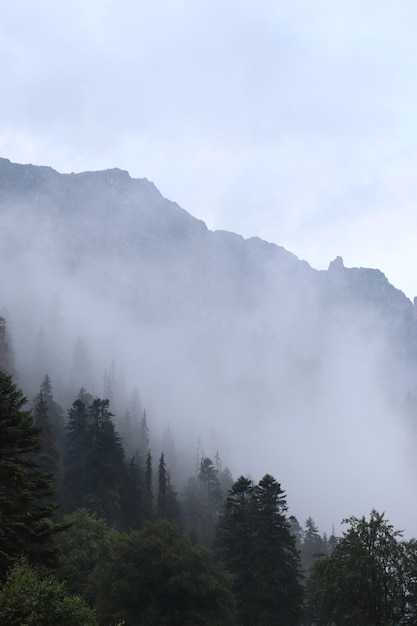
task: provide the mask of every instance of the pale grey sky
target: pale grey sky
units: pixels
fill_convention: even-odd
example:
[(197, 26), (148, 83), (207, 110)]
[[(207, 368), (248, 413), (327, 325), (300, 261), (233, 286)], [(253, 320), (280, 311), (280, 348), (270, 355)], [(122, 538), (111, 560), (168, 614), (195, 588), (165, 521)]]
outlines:
[(417, 3), (413, 0), (241, 0), (164, 0), (1, 0), (0, 49), (2, 68), (0, 75), (0, 155), (16, 162), (51, 166), (63, 172), (121, 167), (133, 176), (151, 179), (164, 195), (207, 223), (208, 227), (232, 230), (247, 237), (255, 235), (284, 246), (320, 270), (339, 254), (348, 266), (376, 267), (411, 298), (417, 295), (417, 112)]

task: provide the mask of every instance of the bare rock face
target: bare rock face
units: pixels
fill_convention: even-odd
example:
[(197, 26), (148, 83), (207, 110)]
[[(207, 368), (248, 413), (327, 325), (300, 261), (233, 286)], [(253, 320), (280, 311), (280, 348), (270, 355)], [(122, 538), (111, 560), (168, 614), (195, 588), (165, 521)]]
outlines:
[(378, 269), (346, 268), (340, 255), (330, 263), (328, 271), (317, 271), (283, 248), (255, 237), (246, 240), (234, 233), (208, 230), (205, 224), (162, 196), (153, 183), (145, 179), (132, 179), (127, 172), (116, 168), (103, 171), (61, 174), (49, 167), (15, 164), (0, 158), (0, 217), (5, 225), (3, 241), (0, 235), (0, 261), (2, 254), (22, 265), (22, 249), (26, 258), (42, 258), (46, 266), (75, 277), (88, 273), (93, 283), (86, 286), (94, 293), (100, 284), (100, 292), (130, 303), (132, 316), (148, 311), (147, 316), (155, 317), (179, 315), (191, 310), (202, 318), (211, 312), (234, 324), (240, 318), (256, 313), (260, 324), (265, 317), (285, 333), (284, 325), (297, 323), (309, 327), (312, 334), (320, 334), (330, 312), (355, 308), (368, 316), (371, 312), (385, 325), (395, 341), (400, 337), (407, 337), (408, 346), (414, 345), (410, 338), (414, 307), (402, 292), (394, 288)]
[(343, 258), (341, 256), (337, 256), (334, 261), (330, 262), (328, 270), (333, 272), (343, 270), (344, 268)]

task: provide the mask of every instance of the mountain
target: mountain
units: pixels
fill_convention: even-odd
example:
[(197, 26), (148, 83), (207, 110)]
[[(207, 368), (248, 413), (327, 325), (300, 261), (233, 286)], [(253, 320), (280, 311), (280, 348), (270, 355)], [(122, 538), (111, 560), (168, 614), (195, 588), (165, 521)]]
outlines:
[[(353, 488), (341, 464), (350, 462), (350, 480), (363, 481), (379, 496), (382, 488), (373, 486), (392, 470), (391, 461), (399, 458), (398, 439), (410, 423), (407, 400), (414, 395), (417, 339), (412, 303), (376, 269), (345, 268), (339, 256), (326, 271), (317, 271), (280, 246), (255, 238), (245, 239), (231, 232), (208, 230), (205, 224), (162, 196), (151, 181), (133, 178), (120, 169), (63, 175), (48, 167), (16, 164), (0, 158), (0, 300), (10, 321), (16, 353), (16, 367), (25, 388), (34, 393), (47, 370), (62, 398), (68, 401), (82, 384), (102, 396), (104, 371), (114, 364), (119, 373), (119, 388), (113, 409), (120, 414), (126, 409), (129, 391), (136, 385), (162, 433), (167, 423), (175, 424), (183, 447), (194, 445), (200, 435), (211, 455), (220, 447), (238, 472), (241, 459), (253, 456), (252, 471), (281, 474), (295, 492), (302, 473), (311, 490), (313, 481), (328, 484), (323, 498), (335, 498), (336, 478), (344, 485), (346, 498)], [(90, 366), (76, 366), (75, 353), (81, 337), (88, 349)], [(263, 467), (267, 458), (278, 467)], [(379, 470), (369, 472), (373, 462)], [(361, 431), (363, 440), (354, 438)]]

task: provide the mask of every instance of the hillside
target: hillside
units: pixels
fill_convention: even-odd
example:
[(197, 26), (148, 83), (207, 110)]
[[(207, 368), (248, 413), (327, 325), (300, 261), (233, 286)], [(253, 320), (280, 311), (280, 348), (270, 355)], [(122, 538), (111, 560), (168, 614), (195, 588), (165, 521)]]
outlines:
[[(361, 503), (371, 491), (375, 507), (386, 492), (382, 485), (388, 481), (413, 482), (403, 441), (408, 435), (406, 400), (414, 393), (417, 340), (412, 303), (376, 269), (345, 268), (340, 257), (331, 263), (327, 271), (318, 271), (278, 245), (228, 232), (208, 230), (204, 223), (161, 195), (155, 186), (145, 179), (134, 179), (120, 169), (63, 175), (48, 167), (15, 164), (0, 158), (0, 306), (4, 305), (12, 329), (18, 374), (27, 394), (35, 393), (47, 370), (59, 395), (66, 401), (83, 385), (102, 396), (105, 369), (115, 368), (119, 383), (112, 410), (123, 414), (131, 391), (136, 385), (161, 437), (167, 424), (175, 425), (179, 450), (195, 447), (200, 436), (209, 455), (219, 448), (235, 470), (243, 463), (256, 475), (273, 470), (292, 494), (294, 506), (315, 514), (322, 525), (331, 524), (326, 503), (333, 498), (336, 520), (344, 514), (343, 501)], [(81, 339), (87, 350), (81, 362), (75, 359)]]

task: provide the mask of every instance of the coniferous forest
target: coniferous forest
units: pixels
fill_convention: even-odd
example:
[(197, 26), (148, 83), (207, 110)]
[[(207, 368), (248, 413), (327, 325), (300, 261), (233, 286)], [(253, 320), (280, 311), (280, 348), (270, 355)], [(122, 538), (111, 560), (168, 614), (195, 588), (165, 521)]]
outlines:
[(38, 392), (28, 400), (19, 385), (19, 364), (14, 361), (13, 338), (4, 317), (0, 319), (0, 622), (3, 626), (38, 625), (201, 625), (372, 625), (415, 624), (417, 620), (417, 540), (405, 540), (380, 511), (372, 510), (369, 517), (347, 519), (343, 536), (321, 534), (311, 516), (304, 522), (288, 514), (286, 494), (278, 478), (266, 473), (257, 483), (244, 473), (235, 478), (216, 452), (209, 458), (197, 447), (190, 475), (180, 478), (181, 460), (175, 457), (175, 429), (168, 431), (157, 454), (152, 444), (152, 423), (136, 392), (123, 416), (112, 411), (112, 371), (105, 373), (104, 387), (108, 397), (97, 397), (83, 385), (67, 407), (55, 399), (53, 373), (43, 372)]

